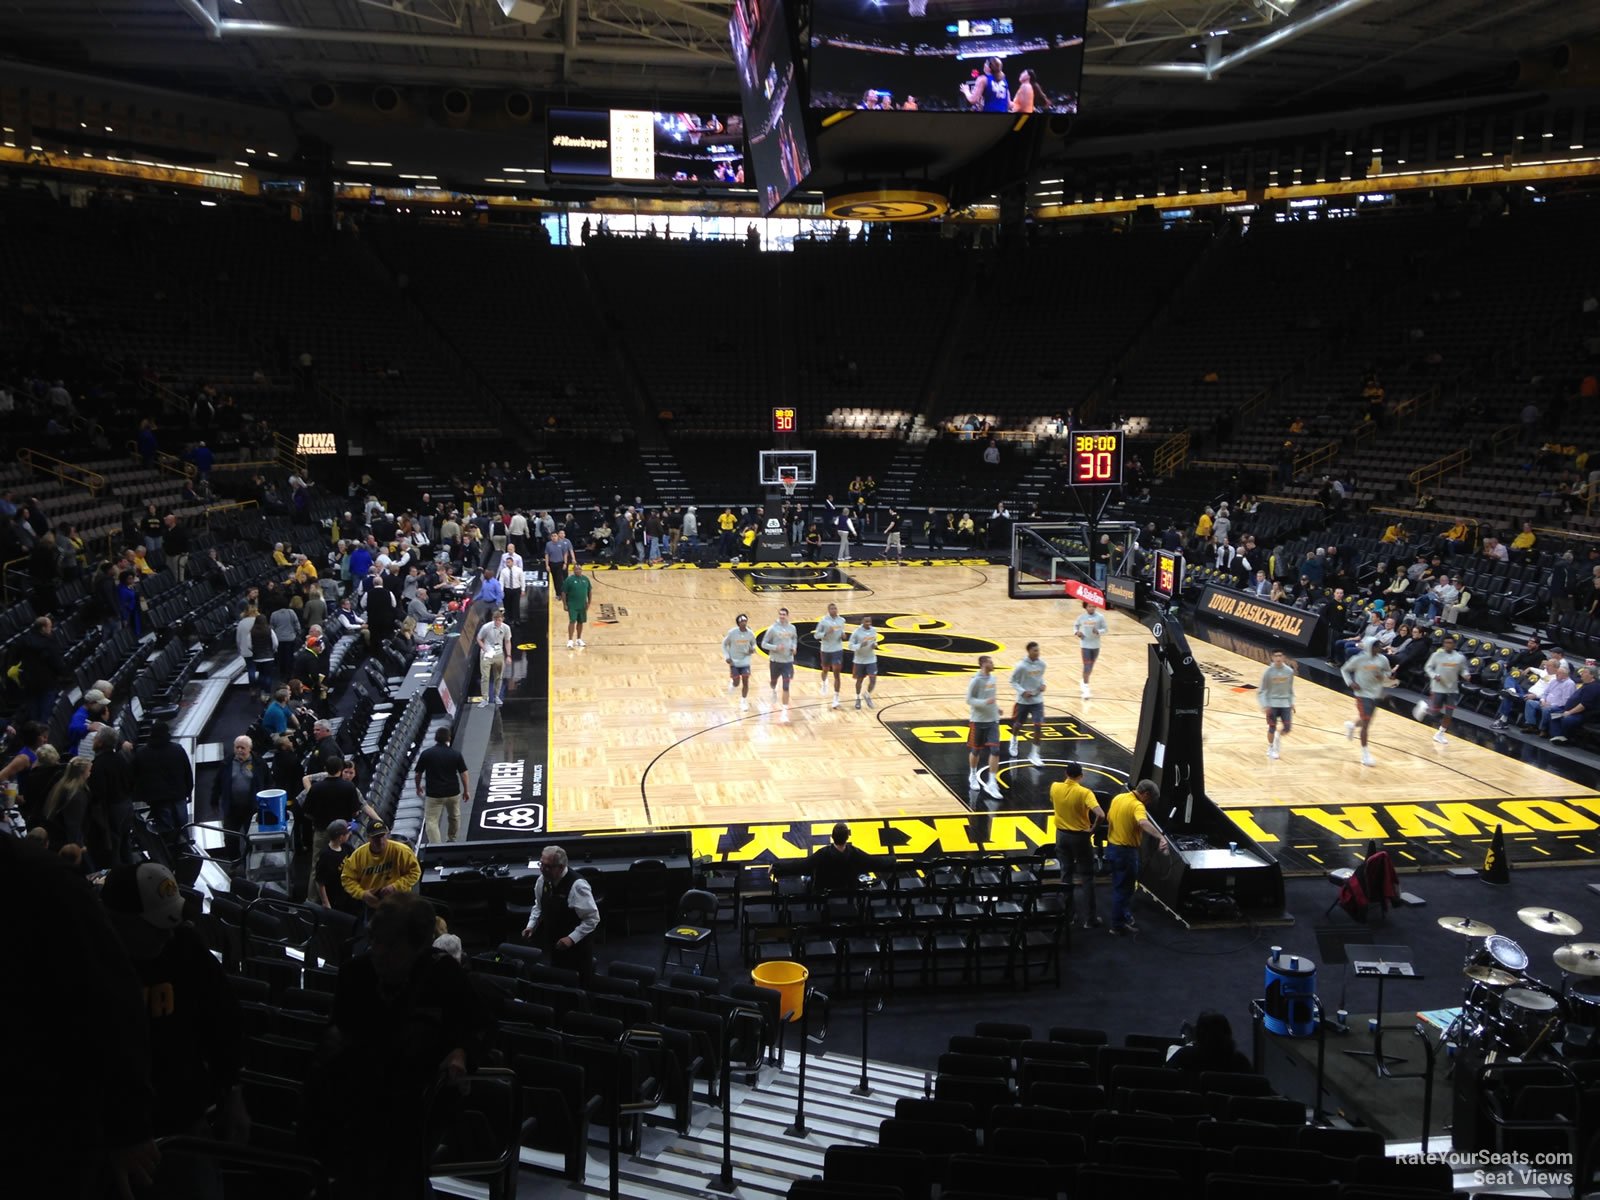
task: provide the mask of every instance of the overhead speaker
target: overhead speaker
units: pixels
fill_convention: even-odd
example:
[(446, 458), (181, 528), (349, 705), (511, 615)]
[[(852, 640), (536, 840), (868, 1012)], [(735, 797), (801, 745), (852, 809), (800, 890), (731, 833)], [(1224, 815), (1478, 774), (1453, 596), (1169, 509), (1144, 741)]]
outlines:
[(530, 120), (533, 112), (533, 99), (525, 92), (507, 92), (504, 97), (503, 102), (505, 114), (515, 121), (522, 122)]
[(529, 24), (537, 23), (543, 19), (547, 11), (547, 6), (534, 0), (497, 0), (499, 8), (507, 18)]
[(389, 85), (377, 85), (371, 93), (371, 105), (377, 112), (387, 115), (395, 113), (401, 105), (401, 97), (395, 88)]
[(316, 82), (311, 85), (309, 96), (310, 102), (314, 108), (323, 111), (327, 111), (336, 107), (339, 102), (339, 94), (337, 89), (333, 84), (326, 82)]
[(445, 118), (452, 122), (464, 122), (471, 117), (472, 105), (470, 94), (459, 88), (449, 88), (444, 91), (441, 97), (441, 104)]

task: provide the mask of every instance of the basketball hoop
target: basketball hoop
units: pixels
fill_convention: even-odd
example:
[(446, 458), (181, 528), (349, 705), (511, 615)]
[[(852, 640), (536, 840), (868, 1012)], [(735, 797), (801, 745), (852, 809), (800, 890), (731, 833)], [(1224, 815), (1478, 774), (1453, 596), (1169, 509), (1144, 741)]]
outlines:
[(778, 467), (777, 472), (778, 483), (782, 488), (786, 497), (792, 499), (795, 493), (798, 483), (798, 467)]

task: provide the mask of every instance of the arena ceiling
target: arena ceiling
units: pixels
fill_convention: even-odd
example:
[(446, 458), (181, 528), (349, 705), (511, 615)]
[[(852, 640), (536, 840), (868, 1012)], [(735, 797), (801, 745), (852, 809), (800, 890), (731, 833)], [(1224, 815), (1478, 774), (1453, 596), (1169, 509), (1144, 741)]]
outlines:
[[(309, 135), (332, 147), (338, 165), (381, 164), (403, 178), (439, 178), (460, 189), (509, 182), (506, 163), (538, 175), (543, 139), (529, 136), (548, 103), (737, 106), (726, 28), (729, 0), (0, 0), (0, 91), (30, 89), (35, 94), (143, 92), (139, 106), (183, 110), (162, 98), (202, 99), (232, 127), (258, 130), (249, 141), (276, 145), (286, 166), (299, 138)], [(1044, 159), (1109, 156), (1174, 141), (1259, 136), (1273, 126), (1333, 124), (1332, 114), (1481, 105), (1490, 97), (1516, 96), (1514, 64), (1574, 42), (1600, 50), (1600, 7), (1582, 0), (1090, 0), (1081, 116)], [(452, 88), (470, 96), (470, 116), (445, 114), (440, 100)], [(241, 147), (218, 155), (271, 171), (274, 164)], [(401, 91), (399, 105), (378, 112), (375, 97), (384, 86)], [(1545, 79), (1539, 87), (1571, 87), (1575, 80)], [(1033, 162), (1024, 173), (1059, 175)]]
[[(0, 0), (0, 42), (29, 62), (118, 75), (270, 106), (301, 103), (314, 82), (640, 94), (645, 96), (730, 99), (736, 94), (726, 35), (728, 0), (174, 0)], [(1406, 96), (1442, 86), (1482, 87), (1503, 79), (1512, 60), (1600, 29), (1600, 13), (1580, 0), (1090, 0), (1084, 95), (1085, 117), (1121, 126), (1206, 114), (1342, 107)]]

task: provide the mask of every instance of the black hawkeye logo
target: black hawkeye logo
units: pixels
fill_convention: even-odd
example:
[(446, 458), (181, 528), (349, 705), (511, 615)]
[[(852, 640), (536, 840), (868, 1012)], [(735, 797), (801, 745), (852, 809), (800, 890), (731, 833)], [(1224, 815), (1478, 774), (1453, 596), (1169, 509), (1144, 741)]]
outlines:
[[(845, 670), (853, 668), (852, 657), (848, 650), (849, 637), (869, 615), (879, 636), (877, 651), (878, 675), (886, 677), (966, 676), (976, 672), (978, 655), (997, 655), (1005, 650), (1003, 642), (953, 632), (950, 624), (931, 615), (889, 612), (841, 612), (845, 622)], [(820, 644), (816, 633), (817, 619), (794, 621), (799, 643), (795, 658), (796, 666), (820, 670)]]

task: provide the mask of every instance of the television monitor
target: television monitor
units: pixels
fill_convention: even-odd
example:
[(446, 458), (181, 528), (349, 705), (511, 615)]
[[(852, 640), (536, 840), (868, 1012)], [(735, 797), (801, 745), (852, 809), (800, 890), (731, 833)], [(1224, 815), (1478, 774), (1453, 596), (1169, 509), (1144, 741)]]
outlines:
[(745, 182), (744, 120), (739, 114), (551, 108), (547, 113), (547, 169), (553, 176), (606, 182), (635, 181), (671, 184), (743, 186)]
[(879, 110), (1005, 114), (1078, 112), (1088, 0), (812, 0), (809, 67), (811, 107), (832, 110)]
[(733, 0), (729, 25), (731, 42), (738, 71), (749, 158), (764, 213), (771, 213), (811, 172), (810, 149), (804, 123), (804, 104), (792, 30), (782, 0)]

